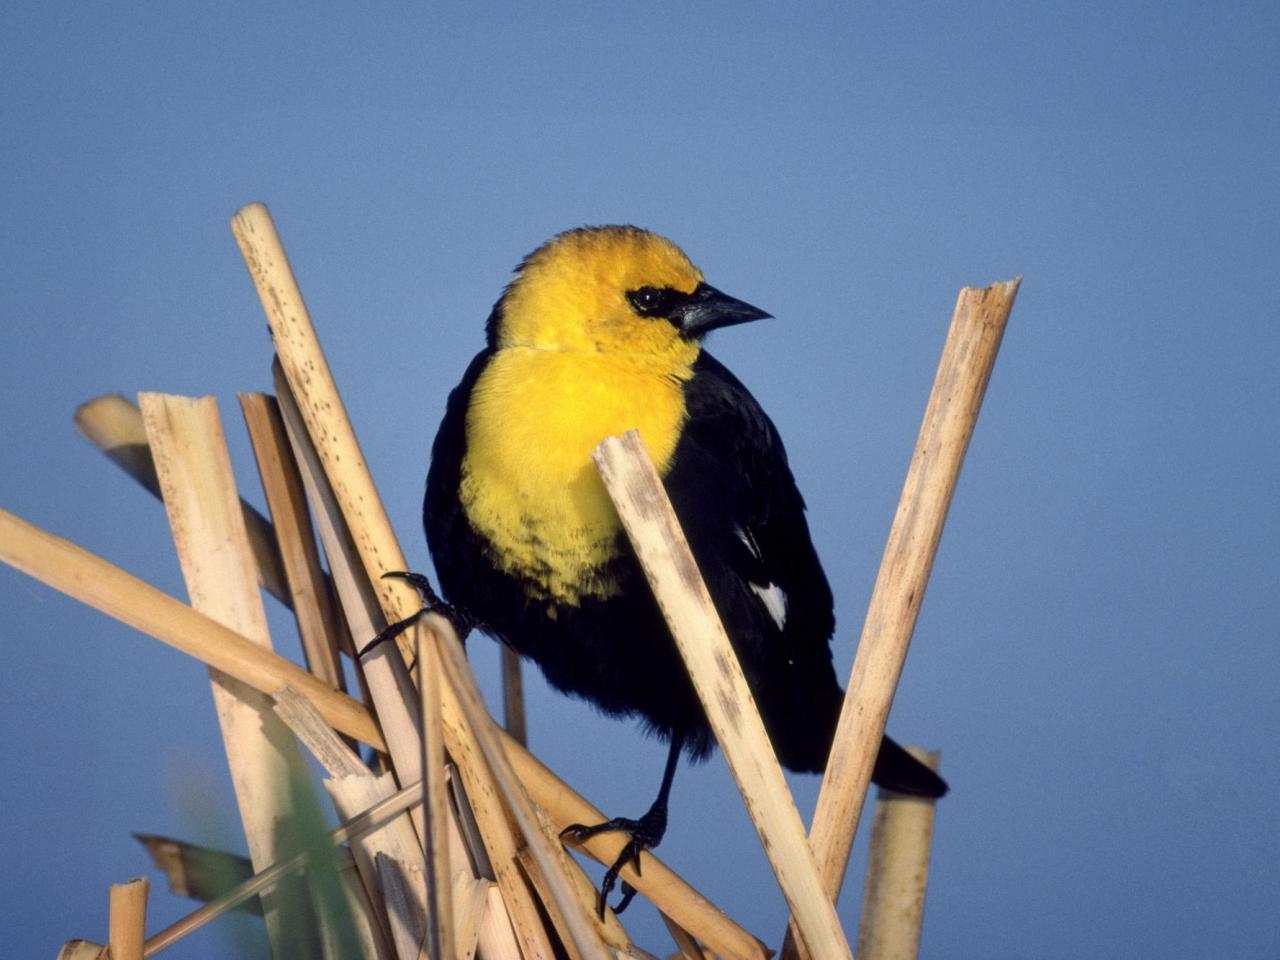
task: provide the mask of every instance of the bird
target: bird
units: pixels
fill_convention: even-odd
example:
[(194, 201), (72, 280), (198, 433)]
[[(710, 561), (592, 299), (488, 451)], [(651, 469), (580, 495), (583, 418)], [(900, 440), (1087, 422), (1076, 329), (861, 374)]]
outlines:
[[(681, 755), (699, 762), (713, 750), (712, 732), (681, 658), (589, 455), (603, 438), (637, 428), (655, 463), (759, 708), (779, 762), (795, 772), (820, 772), (826, 764), (843, 698), (832, 662), (833, 595), (809, 534), (805, 507), (776, 427), (746, 387), (704, 348), (705, 337), (714, 330), (771, 317), (764, 311), (712, 287), (675, 242), (636, 226), (579, 227), (557, 235), (523, 258), (488, 317), (485, 344), (450, 394), (431, 452), (423, 509), (426, 538), (443, 597), (435, 600), (465, 629), (474, 626), (536, 663), (553, 689), (589, 701), (606, 715), (635, 718), (670, 747), (658, 796), (643, 816), (567, 827), (561, 837), (575, 843), (609, 830), (630, 836), (600, 887), (600, 915), (622, 868), (659, 844), (666, 830), (670, 790)], [(886, 736), (875, 764), (874, 782), (900, 793), (938, 798), (948, 785)], [(636, 893), (624, 883), (618, 912)]]

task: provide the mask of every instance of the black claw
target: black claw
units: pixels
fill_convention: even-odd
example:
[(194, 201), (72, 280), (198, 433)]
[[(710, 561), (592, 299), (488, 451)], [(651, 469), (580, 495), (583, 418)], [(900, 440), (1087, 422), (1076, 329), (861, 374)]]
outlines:
[(392, 640), (411, 627), (426, 613), (430, 612), (430, 608), (424, 606), (423, 608), (406, 618), (390, 625), (376, 636), (367, 644), (358, 651), (357, 657), (361, 658), (381, 643)]
[[(619, 873), (626, 859), (630, 856), (632, 843), (629, 843), (611, 867), (607, 871), (602, 882), (597, 904), (599, 919), (604, 919), (608, 896), (615, 884)], [(619, 908), (615, 909), (615, 914), (623, 907), (620, 903)]]
[[(572, 824), (561, 831), (560, 838), (578, 845), (599, 834), (609, 832), (624, 832), (631, 836), (603, 877), (597, 905), (600, 918), (603, 919), (608, 896), (616, 885), (621, 871), (629, 865), (633, 865), (638, 876), (641, 872), (641, 853), (658, 845), (665, 832), (667, 817), (666, 804), (656, 804), (641, 819), (617, 818), (595, 825)], [(622, 913), (636, 895), (636, 889), (623, 880), (622, 898), (614, 909), (615, 914)]]
[(441, 599), (435, 592), (428, 579), (425, 575), (410, 571), (388, 571), (381, 575), (381, 579), (402, 579), (410, 583), (418, 592), (425, 606), (430, 606), (442, 603)]
[[(634, 898), (637, 892), (635, 888), (624, 880), (621, 885), (622, 897), (615, 909), (615, 914), (620, 914), (626, 909)], [(639, 861), (637, 860), (636, 867), (639, 874)]]
[[(602, 881), (598, 904), (599, 918), (603, 920), (607, 898), (618, 879), (621, 871), (629, 864), (634, 865), (637, 875), (640, 875), (641, 852), (650, 845), (634, 837), (625, 845), (613, 864), (606, 873)], [(628, 907), (636, 894), (636, 889), (624, 880), (621, 887), (622, 897), (614, 909), (615, 915), (620, 914)]]
[(393, 578), (406, 580), (417, 591), (423, 604), (420, 610), (408, 617), (388, 626), (358, 652), (358, 657), (362, 657), (379, 644), (393, 639), (411, 627), (425, 613), (437, 613), (449, 620), (460, 640), (464, 640), (473, 628), (478, 626), (477, 621), (461, 609), (441, 599), (435, 592), (426, 576), (418, 573), (405, 571), (388, 571), (382, 575), (382, 579)]
[[(560, 838), (568, 842), (579, 844), (599, 834), (607, 832), (626, 832), (630, 837), (603, 878), (597, 904), (599, 916), (603, 921), (608, 896), (618, 881), (620, 872), (629, 864), (634, 866), (637, 877), (641, 874), (641, 853), (658, 845), (665, 834), (668, 815), (668, 800), (673, 778), (684, 740), (683, 732), (677, 732), (672, 736), (662, 782), (658, 796), (648, 811), (639, 820), (616, 818), (596, 825), (571, 824), (561, 831)], [(621, 887), (622, 897), (613, 911), (619, 915), (627, 908), (636, 894), (636, 889), (624, 880)]]
[(572, 824), (563, 829), (560, 834), (561, 839), (578, 844), (602, 833), (615, 832), (625, 832), (632, 835), (640, 828), (640, 821), (624, 818), (614, 818), (614, 819), (590, 826), (582, 824)]
[(564, 841), (576, 844), (580, 844), (590, 837), (601, 831), (588, 827), (582, 824), (571, 824), (563, 829), (559, 835), (560, 839)]

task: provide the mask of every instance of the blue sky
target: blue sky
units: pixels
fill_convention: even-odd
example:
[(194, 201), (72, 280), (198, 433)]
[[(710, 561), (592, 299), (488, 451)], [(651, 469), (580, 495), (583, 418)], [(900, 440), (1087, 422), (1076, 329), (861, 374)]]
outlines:
[[(845, 675), (958, 287), (1025, 276), (958, 491), (889, 726), (900, 739), (940, 749), (953, 793), (940, 805), (923, 944), (924, 957), (1275, 956), (1280, 937), (1280, 799), (1278, 663), (1280, 256), (1280, 12), (1266, 3), (881, 5), (651, 4), (286, 6), (110, 4), (10, 4), (0, 23), (0, 181), (2, 506), (185, 597), (162, 510), (73, 432), (73, 408), (98, 393), (149, 390), (218, 396), (245, 496), (261, 504), (234, 394), (270, 388), (266, 326), (226, 223), (237, 206), (262, 199), (274, 213), (382, 495), (413, 563), (428, 568), (418, 514), (428, 449), (446, 394), (482, 341), (484, 317), (519, 258), (557, 231), (584, 223), (637, 222), (678, 241), (716, 286), (771, 311), (778, 319), (718, 333), (710, 348), (752, 388), (784, 435), (837, 598), (836, 664)], [(52, 956), (64, 938), (105, 938), (107, 885), (146, 870), (131, 830), (232, 845), (234, 809), (202, 667), (8, 569), (0, 571), (7, 663), (0, 706), (9, 868), (0, 882), (13, 956)], [(777, 943), (785, 912), (720, 757), (678, 774), (664, 856), (757, 934)], [(532, 747), (600, 807), (625, 816), (646, 806), (661, 772), (663, 747), (531, 682)], [(671, 949), (651, 907), (636, 904), (628, 928), (655, 953)], [(171, 951), (178, 958), (226, 956), (233, 935), (216, 928)], [(471, 653), (490, 690), (497, 673), (491, 644), (477, 639)], [(158, 925), (191, 908), (156, 891), (151, 914)], [(839, 909), (856, 928), (861, 853)], [(818, 778), (793, 777), (798, 804), (808, 817)]]

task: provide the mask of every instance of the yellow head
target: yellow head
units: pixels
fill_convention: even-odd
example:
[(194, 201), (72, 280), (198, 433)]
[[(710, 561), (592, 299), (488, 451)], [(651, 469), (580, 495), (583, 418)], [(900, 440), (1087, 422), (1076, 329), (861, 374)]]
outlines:
[(760, 318), (768, 315), (709, 286), (681, 250), (666, 239), (633, 227), (581, 228), (559, 235), (527, 257), (490, 316), (488, 335), (492, 351), (471, 390), (466, 415), (466, 445), (459, 496), (471, 526), (494, 547), (493, 561), (527, 582), (531, 597), (549, 602), (549, 617), (557, 604), (575, 605), (585, 596), (610, 596), (618, 587), (601, 573), (620, 548), (619, 520), (589, 457), (602, 438), (638, 428), (661, 474), (669, 467), (686, 418), (685, 385), (693, 377), (702, 335), (713, 328)]
[(690, 365), (697, 355), (702, 334), (715, 327), (766, 316), (763, 312), (724, 295), (705, 284), (701, 272), (675, 244), (665, 238), (631, 226), (586, 227), (562, 233), (530, 254), (521, 264), (490, 319), (489, 342), (500, 349), (513, 347), (637, 357), (665, 357), (679, 366)]

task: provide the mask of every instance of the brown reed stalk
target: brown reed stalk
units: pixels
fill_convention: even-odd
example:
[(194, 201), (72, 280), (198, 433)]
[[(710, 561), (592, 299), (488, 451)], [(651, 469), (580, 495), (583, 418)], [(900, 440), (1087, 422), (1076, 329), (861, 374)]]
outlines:
[[(425, 937), (422, 943), (423, 960), (454, 960), (457, 952), (452, 899), (453, 886), (447, 835), (449, 814), (447, 809), (446, 758), (442, 725), (424, 723), (421, 733), (422, 754), (421, 767), (427, 797), (435, 796), (435, 801), (427, 804), (426, 815), (431, 819), (423, 833), (427, 911)], [(441, 717), (441, 678), (432, 644), (420, 622), (413, 627), (419, 662), (425, 665), (419, 673), (420, 717)]]
[(825, 896), (803, 823), (794, 804), (745, 677), (660, 480), (637, 430), (603, 440), (592, 456), (669, 627), (795, 920), (801, 937), (814, 955), (825, 958), (852, 957), (831, 901)]
[[(212, 397), (196, 399), (149, 393), (140, 396), (140, 405), (179, 559), (193, 606), (268, 651), (272, 646), (217, 407)], [(250, 857), (256, 869), (262, 869), (282, 858), (280, 826), (294, 814), (287, 784), (304, 781), (306, 774), (294, 740), (273, 712), (269, 698), (215, 669), (209, 677)], [(275, 891), (263, 893), (264, 915), (275, 955), (280, 958), (292, 952), (315, 953), (316, 943), (306, 941), (305, 924), (286, 924)]]
[(387, 749), (375, 721), (365, 706), (328, 686), (304, 670), (90, 552), (0, 509), (0, 560), (62, 592), (197, 659), (265, 694), (288, 685), (306, 696), (334, 728), (380, 750)]
[[(986, 287), (961, 289), (866, 616), (831, 753), (821, 787), (810, 837), (827, 895), (834, 900), (839, 894), (875, 759), (921, 605), (951, 499), (1020, 282), (1020, 278)], [(786, 960), (804, 955), (790, 932), (782, 951)]]
[(108, 948), (111, 960), (143, 960), (147, 903), (150, 885), (146, 876), (110, 886), (110, 895)]
[[(232, 228), (260, 298), (275, 342), (279, 363), (351, 537), (367, 580), (376, 592), (387, 622), (399, 621), (418, 610), (420, 603), (414, 591), (401, 580), (383, 580), (384, 573), (405, 570), (407, 566), (359, 447), (279, 237), (264, 205), (251, 203), (232, 218)], [(515, 868), (514, 858), (492, 858), (508, 907), (514, 911), (513, 924), (527, 954), (550, 955), (550, 946), (523, 883), (505, 872)], [(402, 668), (382, 645), (364, 658), (363, 668), (381, 718), (386, 702), (412, 713), (420, 706), (400, 675)], [(442, 720), (438, 712), (420, 719), (429, 737), (444, 737), (450, 753), (465, 776), (478, 780), (467, 788), (473, 804), (480, 804), (491, 792), (485, 771), (458, 754), (462, 743), (439, 732)], [(414, 742), (397, 751), (393, 728), (384, 721), (397, 774), (408, 779), (420, 770), (421, 746), (415, 723)], [(488, 828), (481, 831), (487, 842), (510, 830), (497, 810)], [(412, 662), (414, 651), (407, 631), (395, 640), (404, 663)], [(437, 669), (435, 643), (431, 643), (423, 669)], [(458, 716), (452, 729), (463, 730), (468, 722)], [(428, 802), (440, 803), (441, 793), (432, 789)], [(449, 697), (440, 697), (442, 708), (449, 709)], [(437, 815), (428, 815), (427, 823), (439, 821)], [(438, 780), (428, 776), (428, 786)]]
[[(251, 862), (245, 857), (163, 836), (135, 833), (133, 837), (143, 845), (156, 868), (163, 873), (171, 893), (204, 902), (214, 899), (254, 874)], [(262, 907), (253, 900), (242, 905), (244, 910), (260, 915)]]
[(284, 572), (289, 588), (307, 668), (326, 683), (338, 689), (346, 689), (339, 651), (344, 644), (346, 631), (321, 564), (314, 537), (303, 483), (294, 459), (278, 405), (274, 398), (261, 393), (242, 393), (239, 398), (271, 516)]
[(56, 960), (110, 960), (106, 946), (89, 941), (77, 939), (64, 942), (57, 955)]
[[(287, 687), (274, 693), (275, 711), (305, 746), (329, 776), (321, 783), (329, 795), (340, 818), (346, 820), (392, 795), (396, 789), (391, 772), (376, 774), (328, 725), (306, 698)], [(382, 854), (407, 867), (422, 869), (422, 852), (409, 814), (404, 814), (351, 841), (352, 858), (367, 897), (365, 907), (371, 907), (384, 934), (390, 930), (382, 889), (375, 865), (377, 855)], [(425, 911), (425, 899), (420, 909)]]
[[(77, 408), (74, 417), (75, 426), (85, 438), (157, 498), (161, 497), (160, 489), (140, 410), (131, 400), (119, 394), (108, 394), (86, 402)], [(284, 574), (270, 522), (250, 504), (242, 500), (241, 504), (246, 529), (254, 555), (257, 573), (264, 588), (283, 604), (291, 605), (291, 594)]]
[[(383, 573), (406, 570), (406, 565), (376, 487), (364, 461), (360, 446), (322, 349), (279, 236), (264, 204), (254, 203), (241, 208), (231, 219), (232, 230), (264, 309), (280, 363), (318, 457), (352, 535), (367, 578), (376, 591), (388, 622), (398, 621), (417, 611), (421, 603), (412, 588), (401, 580), (382, 580)], [(397, 639), (407, 663), (415, 654), (408, 636)]]
[(475, 738), (481, 754), (488, 765), (494, 783), (501, 794), (550, 896), (548, 907), (555, 910), (563, 920), (569, 934), (569, 942), (582, 960), (604, 960), (606, 953), (602, 936), (574, 894), (574, 885), (566, 867), (551, 850), (551, 841), (540, 826), (532, 804), (513, 768), (470, 670), (460, 643), (449, 622), (437, 614), (428, 614), (425, 619), (438, 640), (440, 660), (444, 673)]
[[(279, 363), (274, 368), (279, 404), (299, 468), (314, 509), (316, 525), (330, 563), (332, 578), (353, 636), (373, 638), (386, 624), (375, 590), (365, 574), (355, 537), (346, 524), (339, 501)], [(421, 705), (400, 654), (393, 645), (381, 645), (363, 656), (357, 665), (383, 727), (396, 775), (401, 781), (421, 779), (424, 744)], [(506, 943), (507, 929), (520, 931), (527, 950), (546, 954), (552, 948), (539, 933), (538, 911), (514, 872), (500, 857), (496, 869), (506, 897), (496, 904), (519, 914), (508, 923), (483, 924), (480, 929), (482, 947), (493, 953)], [(510, 830), (497, 805), (485, 801), (494, 791), (478, 780), (472, 783), (476, 798), (471, 802), (476, 816), (483, 824), (482, 835), (489, 843)], [(443, 776), (428, 776), (429, 812), (415, 810), (413, 820), (425, 847), (431, 847), (433, 861), (439, 849), (427, 835), (429, 825), (442, 819), (429, 810), (444, 810)], [(437, 877), (434, 889), (439, 892), (443, 881)]]
[[(284, 877), (306, 866), (310, 854), (306, 850), (276, 863), (148, 938), (144, 950), (144, 957), (152, 957), (252, 897), (274, 886)], [(422, 801), (421, 783), (415, 783), (405, 787), (330, 831), (328, 838), (329, 843), (336, 846), (380, 827)]]
[[(0, 560), (40, 581), (268, 694), (288, 685), (303, 694), (335, 729), (385, 752), (386, 744), (368, 709), (285, 659), (262, 649), (177, 600), (84, 549), (43, 530), (0, 508)], [(655, 856), (648, 857), (642, 876), (629, 867), (621, 875), (648, 899), (720, 957), (762, 960), (768, 955), (762, 943), (727, 916)], [(558, 829), (573, 823), (603, 822), (605, 816), (501, 730), (498, 734), (524, 786)], [(602, 864), (612, 864), (626, 840), (602, 833), (579, 848)]]
[(517, 742), (527, 748), (528, 744), (521, 659), (518, 653), (504, 644), (500, 646), (500, 652), (503, 686), (504, 727), (509, 735)]
[[(936, 804), (932, 799), (908, 796), (880, 788), (874, 807), (868, 862), (857, 948), (858, 960), (915, 960), (919, 950)], [(940, 753), (908, 748), (910, 752), (935, 772), (939, 771)]]
[(708, 956), (691, 935), (665, 914), (659, 914), (677, 948), (677, 955), (680, 960), (708, 960)]

